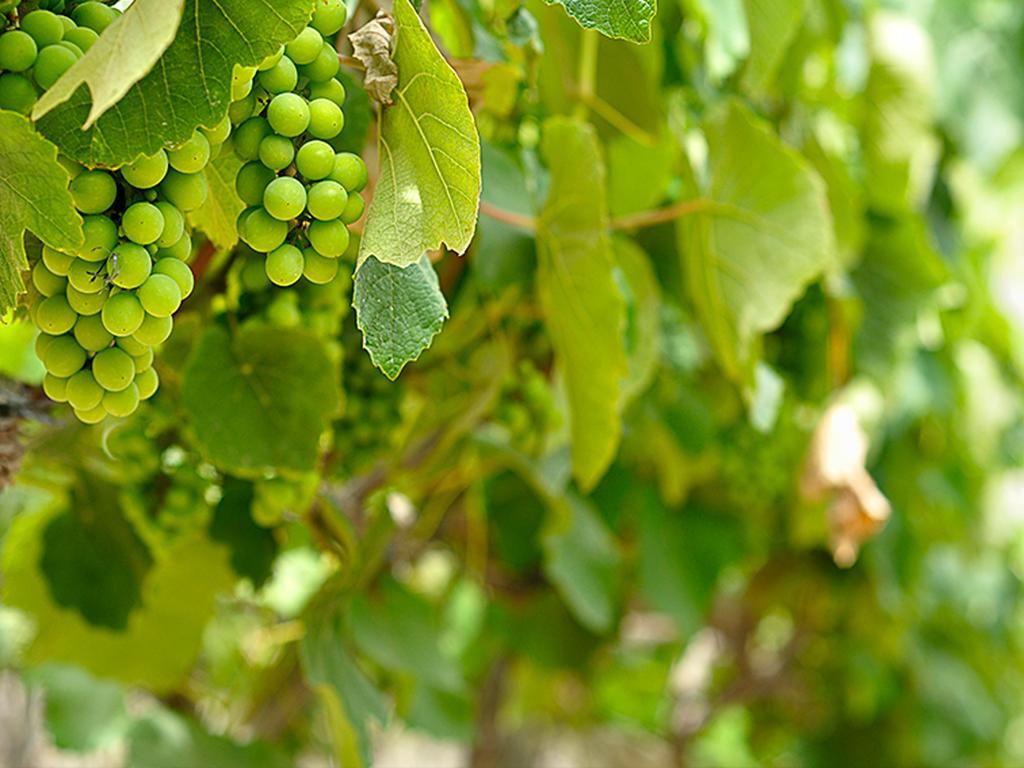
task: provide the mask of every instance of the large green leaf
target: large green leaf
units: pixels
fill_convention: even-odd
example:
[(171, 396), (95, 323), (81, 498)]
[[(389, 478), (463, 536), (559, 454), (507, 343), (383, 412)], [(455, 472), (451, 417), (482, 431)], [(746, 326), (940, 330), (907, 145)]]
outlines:
[(626, 0), (622, 3), (611, 0), (545, 0), (564, 6), (567, 12), (583, 27), (589, 29), (596, 29), (608, 37), (622, 38), (641, 43), (651, 40), (651, 23), (657, 11), (657, 0)]
[(25, 288), (20, 274), (28, 265), (24, 242), (25, 231), (30, 231), (48, 245), (62, 251), (73, 252), (82, 241), (82, 220), (75, 209), (68, 189), (69, 179), (67, 172), (58, 162), (56, 148), (36, 134), (27, 118), (14, 113), (0, 110), (0, 242), (0, 316), (14, 304), (18, 293)]
[(623, 385), (629, 372), (624, 339), (626, 320), (625, 300), (614, 276), (614, 259), (608, 227), (604, 166), (594, 130), (586, 124), (557, 117), (545, 124), (542, 148), (551, 172), (550, 192), (539, 222), (537, 237), (539, 253), (538, 286), (546, 320), (567, 391), (570, 413), (573, 468), (577, 481), (585, 490), (594, 486), (613, 459), (620, 439)]
[(744, 0), (747, 22), (750, 38), (750, 52), (743, 75), (744, 86), (756, 92), (764, 91), (771, 83), (789, 46), (802, 24), (808, 0)]
[(395, 1), (396, 37), (394, 60), (399, 68), (399, 83), (392, 95), (395, 103), (384, 110), (379, 136), (380, 172), (368, 213), (360, 253), (360, 263), (373, 255), (382, 262), (402, 266), (414, 265), (428, 251), (445, 246), (462, 254), (470, 244), (475, 230), (481, 189), (480, 142), (462, 82), (444, 60), (408, 0)]
[(735, 101), (716, 109), (704, 124), (709, 149), (707, 181), (701, 186), (694, 182), (695, 212), (681, 219), (679, 229), (681, 256), (692, 303), (723, 369), (732, 378), (749, 384), (758, 356), (756, 345), (761, 334), (777, 328), (787, 315), (793, 303), (834, 259), (833, 233), (824, 184), (806, 161), (795, 151), (783, 145), (770, 129)]
[(87, 165), (119, 166), (143, 154), (151, 154), (164, 145), (185, 142), (199, 126), (211, 127), (225, 117), (231, 98), (231, 80), (234, 64), (253, 67), (299, 33), (313, 13), (310, 0), (186, 0), (179, 30), (171, 44), (146, 76), (131, 87), (119, 102), (104, 113), (89, 129), (81, 130), (92, 110), (88, 89), (80, 87), (71, 98), (41, 118), (37, 126), (69, 156)]
[(33, 119), (37, 120), (60, 104), (66, 102), (80, 86), (87, 85), (92, 95), (92, 107), (83, 127), (88, 128), (105, 112), (118, 102), (132, 86), (146, 75), (173, 41), (180, 21), (185, 0), (136, 0), (125, 12), (109, 26), (91, 48), (39, 99), (32, 112)]
[(227, 470), (253, 473), (269, 468), (309, 472), (315, 468), (320, 436), (339, 403), (337, 375), (320, 338), (301, 330), (248, 326), (233, 337), (226, 329), (215, 325), (207, 330), (193, 352), (184, 374), (182, 400), (196, 437), (196, 441), (210, 461)]
[(437, 275), (425, 255), (418, 262), (402, 267), (380, 261), (375, 257), (369, 258), (358, 267), (354, 280), (353, 299), (358, 325), (364, 336), (364, 343), (373, 363), (392, 379), (397, 378), (406, 363), (417, 359), (430, 344), (448, 316), (448, 307), (439, 285)]

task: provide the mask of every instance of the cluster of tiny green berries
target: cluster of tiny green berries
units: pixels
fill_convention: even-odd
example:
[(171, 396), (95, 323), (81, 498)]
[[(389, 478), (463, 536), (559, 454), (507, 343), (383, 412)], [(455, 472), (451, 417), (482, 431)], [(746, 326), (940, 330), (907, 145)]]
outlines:
[(337, 153), (329, 142), (343, 131), (345, 90), (336, 77), (340, 67), (337, 52), (329, 41), (345, 24), (346, 10), (342, 0), (319, 0), (311, 24), (280, 51), (263, 62), (257, 70), (236, 70), (232, 107), (229, 113), (236, 126), (233, 149), (245, 163), (237, 176), (236, 190), (247, 207), (237, 220), (240, 240), (265, 257), (266, 276), (277, 286), (290, 286), (304, 276), (311, 282), (323, 285), (332, 281), (338, 272), (339, 260), (350, 244), (349, 226), (362, 216), (365, 203), (359, 194), (367, 184), (367, 169), (361, 158), (352, 153)]

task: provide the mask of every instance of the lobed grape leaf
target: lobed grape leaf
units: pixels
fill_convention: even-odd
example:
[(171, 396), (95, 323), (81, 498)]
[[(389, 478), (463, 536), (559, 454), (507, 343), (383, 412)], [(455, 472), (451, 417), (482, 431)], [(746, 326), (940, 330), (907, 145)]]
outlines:
[(559, 4), (584, 28), (597, 30), (608, 37), (625, 39), (639, 43), (650, 42), (652, 21), (657, 12), (657, 0), (626, 0), (617, 2), (613, 0), (544, 0), (552, 4)]
[(109, 26), (94, 44), (37, 102), (32, 112), (32, 119), (37, 120), (70, 98), (80, 86), (87, 85), (91, 93), (92, 105), (83, 127), (88, 128), (127, 93), (129, 89), (149, 72), (174, 40), (182, 16), (185, 0), (137, 0)]
[(212, 127), (225, 117), (231, 98), (231, 79), (234, 65), (255, 66), (297, 35), (312, 16), (312, 4), (307, 0), (186, 0), (177, 35), (149, 73), (129, 89), (117, 104), (109, 109), (89, 128), (81, 129), (93, 110), (87, 88), (81, 87), (71, 97), (38, 120), (39, 130), (57, 144), (65, 154), (87, 165), (117, 167), (160, 148), (186, 141), (198, 126)]
[(189, 219), (192, 225), (202, 231), (219, 249), (226, 250), (233, 248), (238, 242), (237, 219), (246, 206), (237, 194), (235, 183), (237, 175), (244, 163), (233, 151), (222, 151), (218, 157), (211, 161), (205, 171), (210, 190), (207, 198), (199, 208), (189, 214)]
[(771, 83), (790, 44), (799, 30), (805, 15), (807, 0), (744, 0), (745, 9), (750, 39), (750, 51), (743, 74), (743, 85), (753, 92), (763, 92)]
[(372, 362), (392, 380), (396, 379), (406, 364), (417, 359), (439, 332), (448, 314), (448, 307), (439, 285), (436, 273), (425, 255), (418, 262), (405, 267), (383, 262), (372, 256), (362, 263), (357, 270), (354, 282), (353, 299), (358, 325), (364, 336), (364, 345), (370, 355)]
[(307, 471), (315, 469), (320, 436), (339, 405), (337, 374), (320, 339), (303, 330), (253, 326), (242, 329), (234, 338), (224, 327), (209, 327), (198, 343), (185, 368), (181, 400), (193, 427), (197, 443), (211, 462), (226, 470), (242, 473), (273, 469)]
[(418, 15), (407, 0), (395, 0), (396, 42), (394, 60), (400, 69), (398, 87), (392, 92), (394, 106), (384, 109), (379, 134), (380, 173), (369, 210), (359, 256), (360, 264), (373, 255), (381, 262), (404, 267), (417, 263), (425, 252), (445, 246), (460, 253), (467, 249), (475, 232), (481, 188), (480, 142), (463, 84), (435, 46)]
[(593, 487), (614, 458), (621, 435), (621, 414), (623, 387), (629, 371), (624, 339), (626, 320), (625, 300), (615, 278), (605, 191), (605, 171), (594, 129), (585, 123), (555, 117), (545, 124), (542, 149), (551, 173), (550, 191), (538, 224), (537, 240), (539, 257), (538, 288), (552, 342), (567, 391), (570, 415), (573, 473), (584, 491)]
[(0, 217), (0, 316), (14, 305), (18, 294), (25, 289), (21, 272), (29, 267), (24, 242), (25, 231), (30, 231), (50, 247), (72, 253), (82, 242), (82, 220), (76, 211), (68, 189), (69, 179), (67, 172), (58, 162), (56, 148), (33, 131), (31, 123), (22, 115), (0, 110), (0, 209), (3, 213)]

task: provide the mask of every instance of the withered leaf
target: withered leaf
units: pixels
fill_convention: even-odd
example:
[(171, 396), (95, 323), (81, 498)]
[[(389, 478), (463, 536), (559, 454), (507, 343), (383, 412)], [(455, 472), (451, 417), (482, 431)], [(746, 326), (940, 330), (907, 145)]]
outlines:
[(353, 48), (353, 54), (365, 67), (364, 88), (370, 96), (383, 105), (391, 105), (393, 101), (391, 95), (398, 83), (398, 68), (393, 59), (395, 31), (394, 19), (383, 11), (379, 11), (376, 17), (361, 28), (348, 36)]

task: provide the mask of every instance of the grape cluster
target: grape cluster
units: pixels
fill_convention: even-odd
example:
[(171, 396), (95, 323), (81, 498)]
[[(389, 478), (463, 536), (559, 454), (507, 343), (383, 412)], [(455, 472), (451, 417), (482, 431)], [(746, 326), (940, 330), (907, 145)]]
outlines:
[(496, 414), (496, 420), (507, 429), (511, 444), (525, 454), (536, 455), (541, 454), (546, 436), (561, 425), (561, 415), (547, 379), (531, 360), (525, 359), (520, 362), (516, 372), (507, 376), (503, 383), (502, 392)]
[(39, 9), (22, 16), (19, 28), (0, 33), (0, 108), (25, 114), (30, 113), (40, 94), (52, 86), (95, 43), (100, 33), (121, 14), (117, 10), (98, 2), (84, 2), (77, 6), (70, 16), (56, 14), (49, 10)]
[(338, 259), (347, 251), (350, 240), (349, 226), (362, 216), (365, 204), (359, 193), (367, 184), (367, 168), (360, 157), (351, 153), (337, 153), (329, 142), (343, 131), (345, 90), (336, 77), (340, 67), (337, 52), (328, 40), (345, 24), (346, 10), (343, 0), (319, 0), (311, 24), (280, 51), (263, 62), (257, 70), (236, 70), (233, 92), (235, 100), (229, 112), (235, 125), (234, 150), (246, 163), (237, 175), (236, 190), (248, 208), (238, 218), (238, 232), (243, 242), (265, 257), (264, 266), (268, 278), (278, 286), (291, 286), (304, 276), (315, 284), (331, 283), (338, 271)]

